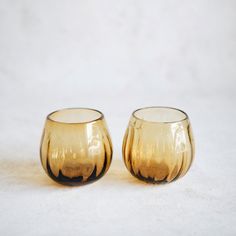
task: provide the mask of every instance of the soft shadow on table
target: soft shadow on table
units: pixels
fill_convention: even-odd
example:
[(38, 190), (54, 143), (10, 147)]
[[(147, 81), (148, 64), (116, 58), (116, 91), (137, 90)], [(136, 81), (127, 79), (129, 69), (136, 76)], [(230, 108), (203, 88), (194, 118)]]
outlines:
[(5, 159), (0, 159), (0, 182), (4, 185), (23, 187), (27, 187), (25, 186), (32, 187), (64, 187), (60, 185), (51, 180), (45, 173), (43, 169), (39, 160), (35, 159), (21, 159), (15, 160), (4, 158)]
[[(46, 174), (43, 169), (39, 160), (35, 159), (24, 159), (14, 160), (5, 158), (0, 160), (0, 181), (1, 185), (16, 186), (20, 188), (29, 187), (34, 187), (57, 188), (69, 188), (71, 187), (61, 185), (51, 180)], [(141, 185), (139, 186), (145, 185), (149, 185), (135, 178), (129, 173), (121, 159), (114, 159), (112, 162), (110, 167), (107, 173), (99, 180), (94, 183), (109, 184), (116, 185), (124, 184)]]
[(139, 180), (130, 174), (125, 165), (122, 159), (113, 159), (111, 164), (110, 168), (106, 174), (103, 178), (103, 182), (106, 183), (112, 183), (113, 185), (118, 184), (128, 184), (144, 186), (150, 186), (150, 184), (144, 182)]

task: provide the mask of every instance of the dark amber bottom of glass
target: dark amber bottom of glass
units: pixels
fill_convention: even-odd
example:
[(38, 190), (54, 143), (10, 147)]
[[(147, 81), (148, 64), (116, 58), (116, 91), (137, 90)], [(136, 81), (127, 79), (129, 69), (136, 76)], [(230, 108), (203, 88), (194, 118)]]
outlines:
[(156, 184), (163, 184), (170, 183), (178, 179), (174, 179), (170, 181), (166, 181), (168, 180), (166, 178), (162, 180), (155, 180), (155, 178), (149, 177), (148, 178), (144, 177), (143, 176), (139, 174), (140, 175), (131, 174), (138, 179), (147, 183)]
[(106, 172), (107, 163), (107, 159), (105, 157), (103, 168), (99, 174), (97, 175), (96, 176), (97, 169), (96, 165), (91, 175), (88, 177), (86, 181), (83, 181), (83, 176), (79, 176), (71, 178), (67, 176), (63, 175), (62, 171), (60, 169), (58, 176), (55, 176), (52, 171), (50, 167), (48, 160), (47, 163), (47, 173), (50, 178), (56, 182), (63, 185), (72, 186), (78, 186), (92, 183), (101, 178)]
[(139, 170), (138, 174), (133, 173), (135, 172), (130, 171), (130, 172), (132, 175), (133, 176), (138, 179), (144, 182), (154, 184), (165, 184), (169, 183), (174, 182), (178, 179), (182, 177), (183, 176), (178, 175), (173, 179), (170, 181), (167, 180), (167, 175), (165, 178), (158, 180), (154, 179), (156, 178), (150, 177), (146, 177), (142, 176), (142, 175)]

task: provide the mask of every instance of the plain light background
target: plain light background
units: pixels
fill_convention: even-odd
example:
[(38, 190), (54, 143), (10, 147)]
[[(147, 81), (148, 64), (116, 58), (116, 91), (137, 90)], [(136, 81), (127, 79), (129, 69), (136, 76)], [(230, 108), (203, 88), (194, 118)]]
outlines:
[[(236, 2), (232, 0), (166, 1), (153, 0), (89, 1), (81, 0), (77, 1), (47, 0), (38, 1), (22, 0), (0, 0), (0, 196), (0, 235), (7, 235), (143, 235), (214, 235), (236, 235), (236, 170), (236, 110)], [(41, 167), (39, 159), (39, 144), (46, 115), (52, 111), (67, 107), (89, 107), (101, 110), (105, 115), (110, 131), (114, 148), (114, 160), (106, 176), (96, 183), (84, 187), (72, 188), (62, 187), (52, 182), (46, 175)], [(121, 147), (123, 137), (131, 112), (140, 107), (153, 105), (172, 106), (182, 109), (190, 115), (196, 142), (196, 151), (195, 162), (187, 175), (178, 181), (162, 186), (144, 184), (130, 176), (122, 162)]]

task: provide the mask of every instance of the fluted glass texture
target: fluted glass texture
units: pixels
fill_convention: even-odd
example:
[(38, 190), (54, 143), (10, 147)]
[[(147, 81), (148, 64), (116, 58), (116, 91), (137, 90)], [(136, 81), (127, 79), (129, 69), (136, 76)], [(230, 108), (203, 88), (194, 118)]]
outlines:
[(190, 167), (194, 157), (194, 142), (190, 122), (186, 113), (178, 109), (166, 107), (148, 107), (146, 108), (142, 108), (134, 111), (131, 117), (123, 140), (123, 158), (126, 166), (132, 175), (145, 182), (160, 183), (171, 182), (186, 174)]
[(103, 114), (96, 110), (85, 108), (72, 108), (70, 109), (65, 109), (54, 112), (48, 115), (46, 120), (41, 142), (40, 152), (41, 162), (44, 169), (50, 178), (61, 184), (70, 185), (80, 185), (92, 182), (102, 177), (107, 171), (111, 163), (112, 155), (112, 145), (105, 120)]

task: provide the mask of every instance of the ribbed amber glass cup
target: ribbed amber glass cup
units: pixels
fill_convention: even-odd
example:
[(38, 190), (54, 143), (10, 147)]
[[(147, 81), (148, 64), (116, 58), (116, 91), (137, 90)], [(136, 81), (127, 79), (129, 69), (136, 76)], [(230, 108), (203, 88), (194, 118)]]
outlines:
[(178, 109), (166, 107), (148, 107), (139, 109), (133, 112), (123, 140), (123, 158), (126, 166), (132, 175), (143, 181), (154, 183), (164, 183), (173, 181), (186, 174), (190, 167), (194, 156), (194, 144), (191, 126), (189, 119), (186, 113)]
[(81, 185), (95, 181), (102, 177), (106, 172), (111, 164), (112, 154), (112, 145), (103, 114), (99, 111), (86, 108), (72, 108), (70, 109), (65, 109), (53, 112), (47, 116), (43, 134), (42, 136), (40, 152), (42, 166), (50, 178), (61, 184), (68, 185)]

